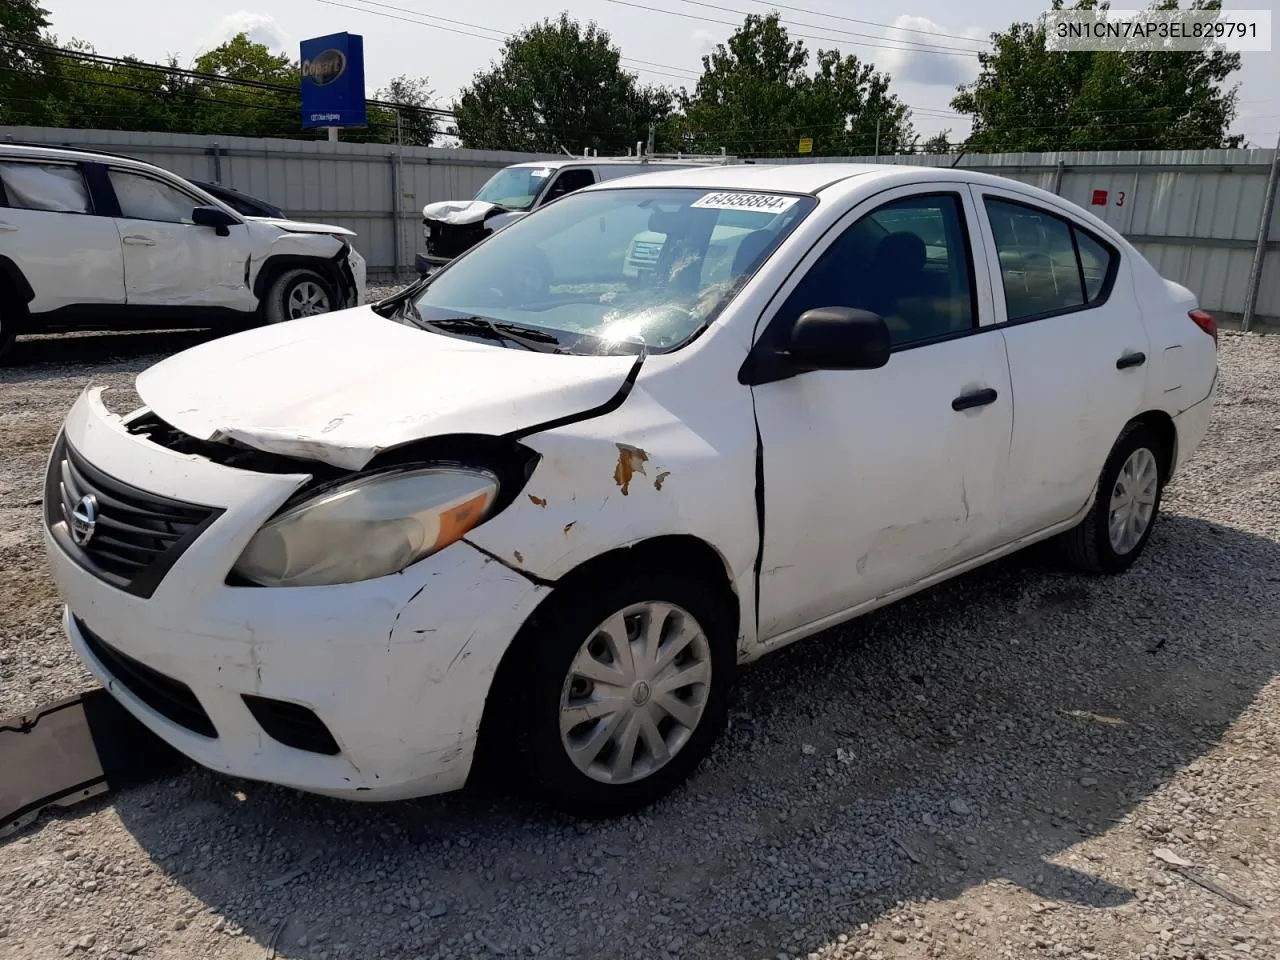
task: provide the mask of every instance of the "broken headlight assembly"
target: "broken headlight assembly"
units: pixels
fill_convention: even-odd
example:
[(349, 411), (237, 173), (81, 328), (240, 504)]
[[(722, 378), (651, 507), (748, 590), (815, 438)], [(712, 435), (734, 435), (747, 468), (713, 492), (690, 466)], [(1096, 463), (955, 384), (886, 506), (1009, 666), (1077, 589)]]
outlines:
[(431, 466), (370, 475), (334, 486), (270, 519), (250, 540), (234, 567), (234, 575), (257, 585), (274, 587), (331, 585), (361, 581), (393, 574), (455, 542), (487, 517), (498, 495), (499, 478), (488, 470), (455, 466)]

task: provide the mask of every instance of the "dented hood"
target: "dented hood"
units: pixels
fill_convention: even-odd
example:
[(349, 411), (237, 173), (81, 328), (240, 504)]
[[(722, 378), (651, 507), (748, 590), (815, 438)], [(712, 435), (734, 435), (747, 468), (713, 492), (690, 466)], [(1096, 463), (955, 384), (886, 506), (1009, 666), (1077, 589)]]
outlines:
[(462, 225), (481, 222), (494, 212), (505, 212), (505, 208), (485, 201), (467, 200), (465, 201), (440, 201), (423, 206), (423, 218), (453, 225)]
[(246, 219), (275, 226), (286, 232), (293, 233), (313, 233), (349, 237), (358, 236), (355, 232), (349, 229), (335, 225), (277, 218), (257, 217), (247, 217)]
[(459, 433), (503, 434), (590, 410), (610, 400), (622, 386), (636, 358), (628, 356), (580, 356), (539, 353), (495, 343), (464, 340), (400, 324), (361, 307), (311, 318), (289, 321), (214, 340), (161, 361), (138, 376), (136, 386), (143, 402), (159, 417), (189, 435), (208, 440), (233, 440), (266, 452), (317, 460), (344, 469), (361, 469), (382, 450), (428, 437)]

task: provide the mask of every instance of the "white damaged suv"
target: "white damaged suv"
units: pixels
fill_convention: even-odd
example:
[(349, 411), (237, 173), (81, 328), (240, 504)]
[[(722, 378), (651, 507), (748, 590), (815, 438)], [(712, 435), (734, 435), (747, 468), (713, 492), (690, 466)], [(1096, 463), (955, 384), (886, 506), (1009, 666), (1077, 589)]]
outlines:
[[(594, 815), (638, 808), (677, 787), (709, 752), (726, 719), (737, 665), (1031, 544), (1053, 537), (1074, 569), (1105, 576), (1137, 563), (1159, 522), (1161, 494), (1206, 434), (1217, 386), (1217, 326), (1188, 289), (1164, 279), (1114, 228), (1064, 199), (1022, 183), (968, 171), (884, 165), (801, 164), (669, 170), (588, 186), (515, 221), (399, 295), (369, 306), (227, 336), (165, 359), (136, 378), (144, 407), (120, 417), (90, 388), (72, 406), (48, 462), (43, 529), (71, 644), (92, 671), (151, 731), (214, 770), (359, 800), (383, 800), (455, 790), (478, 768), (525, 776), (561, 806)], [(639, 233), (658, 248), (643, 271), (628, 270), (628, 251)]]
[(349, 242), (354, 232), (334, 225), (243, 216), (190, 182), (156, 166), (118, 155), (50, 147), (0, 143), (0, 357), (18, 334), (77, 329), (234, 328), (310, 316), (364, 303), (366, 263)]

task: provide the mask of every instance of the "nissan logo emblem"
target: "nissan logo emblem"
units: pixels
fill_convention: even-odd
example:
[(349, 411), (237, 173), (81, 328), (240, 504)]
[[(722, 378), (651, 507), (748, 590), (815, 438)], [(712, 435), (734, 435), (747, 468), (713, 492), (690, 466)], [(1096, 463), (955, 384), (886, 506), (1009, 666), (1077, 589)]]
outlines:
[(72, 512), (69, 525), (72, 540), (79, 546), (85, 546), (92, 538), (95, 532), (98, 516), (98, 504), (95, 496), (87, 495), (82, 497)]

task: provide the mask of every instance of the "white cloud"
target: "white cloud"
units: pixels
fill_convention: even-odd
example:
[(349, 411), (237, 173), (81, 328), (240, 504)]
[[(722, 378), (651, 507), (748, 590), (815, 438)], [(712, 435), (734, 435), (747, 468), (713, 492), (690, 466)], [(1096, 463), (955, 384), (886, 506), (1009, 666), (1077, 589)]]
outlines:
[(231, 39), (240, 33), (245, 33), (252, 42), (263, 44), (275, 52), (296, 55), (295, 44), (292, 36), (282, 29), (271, 15), (241, 10), (222, 18), (217, 27), (211, 31), (203, 48), (210, 49)]
[[(893, 42), (893, 48), (876, 55), (877, 66), (888, 71), (893, 80), (931, 86), (954, 86), (971, 80), (978, 74), (977, 57), (964, 55), (984, 49), (983, 44), (968, 42), (960, 37), (987, 40), (986, 33), (975, 26), (959, 30), (945, 27), (923, 17), (901, 14), (893, 22), (893, 26), (886, 31), (885, 38)], [(951, 48), (961, 52), (957, 55), (939, 51), (941, 47)]]
[(705, 29), (697, 29), (692, 32), (691, 36), (696, 52), (699, 57), (710, 54), (715, 48), (717, 43), (721, 41), (710, 31)]

